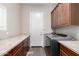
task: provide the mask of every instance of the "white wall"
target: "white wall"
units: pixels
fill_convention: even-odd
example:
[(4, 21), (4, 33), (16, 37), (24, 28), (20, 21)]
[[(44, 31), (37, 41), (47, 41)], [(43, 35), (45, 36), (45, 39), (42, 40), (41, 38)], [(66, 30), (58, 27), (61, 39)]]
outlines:
[(29, 35), (29, 25), (30, 21), (29, 23), (30, 18), (29, 20), (30, 16), (29, 15), (31, 11), (40, 11), (44, 13), (44, 31), (45, 33), (49, 33), (52, 32), (51, 25), (51, 12), (56, 5), (56, 4), (50, 6), (46, 6), (36, 5), (37, 4), (31, 5), (23, 4), (22, 7), (22, 22), (21, 20), (22, 24), (22, 33), (28, 33)]
[[(20, 5), (18, 4), (13, 4), (15, 3), (9, 4), (10, 3), (6, 3), (4, 4), (0, 4), (0, 6), (5, 7), (7, 10), (7, 30), (5, 31), (0, 31), (0, 38), (3, 38), (13, 36), (20, 34), (21, 30), (20, 25)], [(8, 35), (6, 34), (8, 31)]]
[(28, 7), (21, 5), (21, 25), (22, 23), (21, 28), (22, 26), (21, 32), (24, 33), (29, 33), (29, 22), (30, 24), (29, 19), (29, 7)]
[(67, 26), (67, 27), (56, 29), (56, 32), (59, 33), (70, 35), (74, 37), (74, 39), (75, 39), (79, 40), (79, 26)]

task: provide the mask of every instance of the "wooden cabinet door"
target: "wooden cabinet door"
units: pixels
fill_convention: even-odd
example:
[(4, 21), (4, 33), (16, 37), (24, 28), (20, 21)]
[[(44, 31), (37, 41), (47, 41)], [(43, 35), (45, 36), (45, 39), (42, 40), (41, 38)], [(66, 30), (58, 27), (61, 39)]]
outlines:
[(54, 10), (54, 11), (51, 15), (51, 24), (52, 28), (54, 28), (58, 26), (58, 22), (57, 24), (58, 20), (57, 22), (58, 18), (58, 9)]
[(55, 12), (51, 13), (51, 26), (52, 30), (54, 26), (55, 28), (55, 21), (54, 17), (55, 19), (54, 13)]
[(63, 18), (62, 14), (63, 16), (63, 7), (62, 9), (63, 5), (61, 4), (59, 4), (58, 8), (57, 6), (58, 12), (58, 16), (57, 23), (57, 27), (60, 27), (62, 24)]
[(70, 4), (71, 8), (71, 17), (72, 25), (79, 25), (79, 3), (72, 3)]
[(71, 13), (70, 15), (70, 4), (66, 3), (62, 4), (64, 3), (60, 4), (59, 4), (54, 11), (53, 11), (51, 15), (52, 19), (51, 23), (53, 23), (50, 25), (53, 25), (51, 26), (55, 28), (64, 26), (69, 25), (71, 24), (70, 17)]
[(61, 5), (63, 5), (63, 12), (62, 17), (63, 15), (62, 19), (63, 17), (62, 24), (62, 25), (66, 26), (64, 25), (70, 25), (70, 14), (71, 16), (70, 11), (70, 5), (67, 3), (65, 3)]
[(18, 52), (14, 52), (16, 53), (12, 56), (24, 56), (23, 47), (22, 45), (17, 51)]
[(58, 23), (58, 27), (68, 25), (69, 23), (69, 4), (59, 4), (58, 9), (58, 21), (57, 19)]
[(51, 14), (51, 26), (52, 28), (56, 27), (56, 23), (55, 18), (56, 17), (55, 14), (56, 14), (55, 11)]

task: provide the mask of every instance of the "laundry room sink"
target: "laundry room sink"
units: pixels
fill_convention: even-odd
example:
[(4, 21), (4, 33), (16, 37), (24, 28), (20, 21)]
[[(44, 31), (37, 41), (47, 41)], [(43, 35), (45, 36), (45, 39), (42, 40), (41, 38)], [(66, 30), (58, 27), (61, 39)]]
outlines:
[(62, 40), (69, 41), (67, 40), (71, 41), (69, 40), (74, 40), (74, 38), (72, 36), (63, 34), (49, 34), (46, 36), (52, 40)]

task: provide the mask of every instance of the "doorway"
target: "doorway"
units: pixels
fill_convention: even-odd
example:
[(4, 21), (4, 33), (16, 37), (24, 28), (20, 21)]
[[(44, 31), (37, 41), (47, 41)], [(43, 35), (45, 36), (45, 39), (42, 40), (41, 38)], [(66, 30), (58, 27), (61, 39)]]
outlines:
[(44, 35), (43, 34), (43, 27), (44, 29), (43, 24), (43, 18), (44, 20), (43, 16), (44, 18), (43, 12), (30, 12), (30, 45), (33, 46), (43, 46)]

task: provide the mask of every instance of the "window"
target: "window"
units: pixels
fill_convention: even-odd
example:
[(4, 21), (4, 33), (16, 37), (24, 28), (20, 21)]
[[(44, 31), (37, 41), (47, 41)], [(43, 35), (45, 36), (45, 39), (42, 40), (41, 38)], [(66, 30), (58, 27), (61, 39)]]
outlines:
[(6, 30), (7, 28), (6, 29), (7, 23), (6, 25), (7, 19), (7, 12), (6, 8), (0, 8), (0, 30)]

